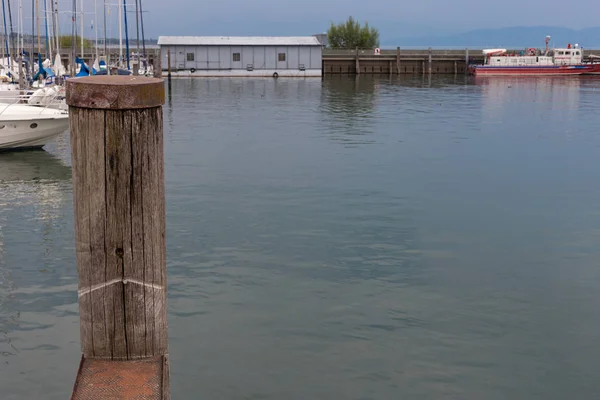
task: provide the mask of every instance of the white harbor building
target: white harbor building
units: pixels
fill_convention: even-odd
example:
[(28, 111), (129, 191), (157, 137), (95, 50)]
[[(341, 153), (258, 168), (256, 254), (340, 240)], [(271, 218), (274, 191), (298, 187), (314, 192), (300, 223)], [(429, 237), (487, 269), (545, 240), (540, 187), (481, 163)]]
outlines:
[(322, 45), (315, 36), (297, 37), (231, 37), (211, 36), (207, 37), (197, 36), (160, 36), (158, 42), (161, 52), (161, 63), (164, 76), (168, 74), (170, 60), (171, 76), (176, 77), (205, 77), (214, 76), (237, 77), (244, 76), (277, 77), (322, 77)]

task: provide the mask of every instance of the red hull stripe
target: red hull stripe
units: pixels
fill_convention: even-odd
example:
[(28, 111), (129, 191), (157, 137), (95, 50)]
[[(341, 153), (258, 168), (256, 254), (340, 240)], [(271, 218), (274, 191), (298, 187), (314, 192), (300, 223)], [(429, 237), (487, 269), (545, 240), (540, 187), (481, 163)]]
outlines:
[(472, 69), (474, 74), (479, 75), (579, 75), (584, 73), (595, 72), (595, 68), (591, 66), (581, 65), (574, 66), (497, 66), (476, 66)]

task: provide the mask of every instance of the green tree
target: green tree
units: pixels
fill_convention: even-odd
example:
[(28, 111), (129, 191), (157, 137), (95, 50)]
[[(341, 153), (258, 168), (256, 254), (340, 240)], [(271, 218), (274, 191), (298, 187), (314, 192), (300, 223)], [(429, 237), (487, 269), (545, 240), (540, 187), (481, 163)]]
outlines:
[[(62, 49), (68, 48), (72, 47), (73, 41), (73, 37), (69, 35), (59, 36), (59, 44)], [(89, 48), (93, 47), (92, 43), (90, 40), (83, 38), (84, 48)], [(75, 36), (75, 46), (80, 49), (81, 43), (81, 37), (79, 36)]]
[(347, 21), (337, 24), (332, 22), (328, 31), (328, 41), (331, 48), (348, 49), (360, 48), (367, 49), (379, 47), (379, 31), (375, 28), (369, 26), (368, 22), (365, 22), (364, 26), (361, 26), (360, 22), (350, 16)]

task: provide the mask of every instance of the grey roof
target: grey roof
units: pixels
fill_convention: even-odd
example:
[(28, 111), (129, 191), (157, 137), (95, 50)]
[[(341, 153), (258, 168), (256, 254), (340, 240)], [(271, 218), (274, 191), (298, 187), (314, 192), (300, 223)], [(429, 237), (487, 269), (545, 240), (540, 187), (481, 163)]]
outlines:
[(265, 46), (273, 45), (288, 46), (321, 46), (316, 37), (311, 36), (297, 37), (266, 37), (250, 36), (246, 37), (212, 36), (160, 36), (158, 40), (158, 45), (224, 45), (247, 46), (256, 46), (260, 45)]

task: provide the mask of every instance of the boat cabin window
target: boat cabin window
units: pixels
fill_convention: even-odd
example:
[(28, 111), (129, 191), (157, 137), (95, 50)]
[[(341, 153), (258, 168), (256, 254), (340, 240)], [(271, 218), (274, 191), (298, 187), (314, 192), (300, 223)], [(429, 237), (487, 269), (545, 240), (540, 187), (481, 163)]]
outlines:
[(581, 52), (577, 51), (576, 50), (575, 55), (580, 55), (580, 53)]
[(559, 50), (558, 55), (564, 55), (564, 51), (560, 51)]
[(567, 55), (570, 55), (572, 53), (569, 51), (565, 51), (566, 56)]

